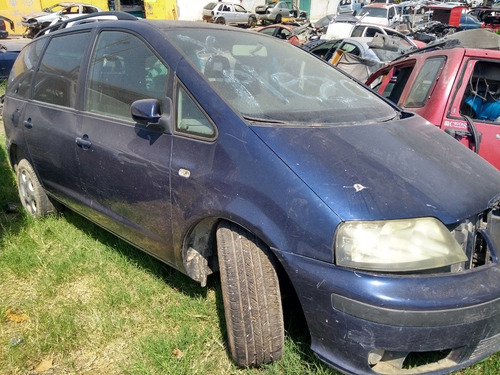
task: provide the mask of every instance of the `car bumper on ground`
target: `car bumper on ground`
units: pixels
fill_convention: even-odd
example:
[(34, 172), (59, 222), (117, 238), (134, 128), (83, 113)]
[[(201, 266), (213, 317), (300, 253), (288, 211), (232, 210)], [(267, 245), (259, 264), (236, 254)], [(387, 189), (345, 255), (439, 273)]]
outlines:
[(297, 291), (311, 334), (311, 347), (321, 359), (343, 372), (353, 374), (414, 374), (421, 373), (444, 374), (470, 365), (500, 350), (500, 266), (496, 264), (461, 273), (436, 275), (406, 276), (377, 275), (342, 269), (331, 264), (277, 251), (278, 255)]

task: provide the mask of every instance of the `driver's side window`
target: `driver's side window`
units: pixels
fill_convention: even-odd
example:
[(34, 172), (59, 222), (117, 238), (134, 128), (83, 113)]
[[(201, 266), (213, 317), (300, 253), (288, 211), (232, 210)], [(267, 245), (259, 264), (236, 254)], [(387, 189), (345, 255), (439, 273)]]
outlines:
[(473, 119), (488, 122), (492, 122), (500, 124), (500, 64), (493, 62), (477, 61), (473, 71), (468, 81), (464, 94), (460, 108), (460, 114), (469, 116)]

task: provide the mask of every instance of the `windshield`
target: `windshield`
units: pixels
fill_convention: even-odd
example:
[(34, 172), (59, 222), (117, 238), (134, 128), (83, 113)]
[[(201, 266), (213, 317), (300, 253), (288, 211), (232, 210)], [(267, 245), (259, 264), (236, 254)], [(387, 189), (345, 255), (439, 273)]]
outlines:
[(227, 102), (249, 120), (280, 123), (337, 124), (383, 121), (396, 117), (395, 110), (369, 90), (338, 71), (330, 65), (300, 49), (277, 39), (256, 33), (215, 29), (166, 29), (168, 36), (184, 53)]
[(386, 18), (387, 16), (387, 9), (381, 8), (371, 8), (365, 7), (363, 8), (362, 8), (359, 14), (360, 17), (364, 16), (371, 17)]

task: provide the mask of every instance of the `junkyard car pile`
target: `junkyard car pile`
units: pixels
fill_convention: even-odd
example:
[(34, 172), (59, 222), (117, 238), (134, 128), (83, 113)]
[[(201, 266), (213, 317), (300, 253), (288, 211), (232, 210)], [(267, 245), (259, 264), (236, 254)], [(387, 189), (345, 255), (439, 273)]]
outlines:
[[(51, 212), (61, 203), (184, 273), (205, 287), (210, 274), (220, 274), (229, 351), (238, 366), (256, 366), (280, 359), (284, 345), (282, 297), (295, 295), (306, 319), (313, 351), (325, 362), (347, 374), (442, 374), (468, 366), (500, 350), (500, 172), (484, 159), (418, 115), (397, 106), (311, 54), (282, 41), (253, 31), (204, 23), (131, 19), (80, 24), (39, 36), (23, 49), (10, 75), (6, 91), (4, 115), (7, 154), (16, 176), (23, 207), (35, 218)], [(463, 89), (473, 112), (484, 113), (476, 98), (493, 96), (497, 81), (486, 73), (491, 62), (472, 57), (473, 63), (462, 68), (473, 73)], [(420, 98), (443, 59), (439, 56), (418, 85)]]

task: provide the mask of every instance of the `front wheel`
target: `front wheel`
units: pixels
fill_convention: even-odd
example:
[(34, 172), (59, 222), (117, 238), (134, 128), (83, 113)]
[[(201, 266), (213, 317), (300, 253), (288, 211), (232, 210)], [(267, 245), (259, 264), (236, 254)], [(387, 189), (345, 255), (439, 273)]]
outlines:
[(257, 366), (279, 359), (282, 355), (284, 344), (284, 329), (282, 305), (278, 278), (271, 251), (263, 242), (239, 226), (228, 222), (222, 222), (217, 229), (217, 245), (222, 291), (230, 353), (236, 364), (242, 367)]
[(275, 18), (275, 23), (279, 23), (277, 24), (281, 23), (282, 20), (282, 16), (281, 15), (277, 15), (276, 20)]
[(32, 217), (40, 217), (56, 211), (42, 187), (34, 170), (30, 163), (26, 159), (22, 159), (18, 164), (16, 171), (16, 173), (19, 197), (24, 208)]

